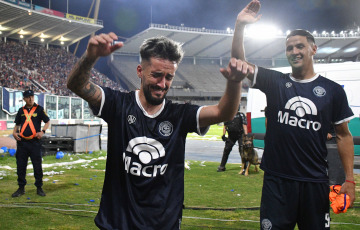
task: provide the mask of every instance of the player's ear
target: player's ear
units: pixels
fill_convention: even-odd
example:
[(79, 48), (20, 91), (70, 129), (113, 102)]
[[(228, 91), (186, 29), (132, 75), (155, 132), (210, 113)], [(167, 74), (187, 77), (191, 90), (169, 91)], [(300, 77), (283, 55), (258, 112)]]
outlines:
[(317, 45), (316, 44), (312, 44), (312, 47), (313, 55), (315, 55), (317, 51)]
[(137, 67), (137, 74), (139, 78), (142, 78), (143, 74), (143, 69), (140, 63)]

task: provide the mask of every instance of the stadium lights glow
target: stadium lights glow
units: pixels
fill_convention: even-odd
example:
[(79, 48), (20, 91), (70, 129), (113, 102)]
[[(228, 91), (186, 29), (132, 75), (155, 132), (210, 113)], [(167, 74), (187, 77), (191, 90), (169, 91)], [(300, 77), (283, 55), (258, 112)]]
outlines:
[(348, 53), (353, 52), (359, 49), (356, 47), (350, 47), (352, 48), (348, 48), (343, 51), (346, 53)]
[(65, 43), (62, 41), (59, 43), (62, 45)]
[(0, 29), (0, 34), (2, 34), (2, 31)]
[(318, 49), (317, 53), (319, 54), (321, 53), (325, 54), (329, 54), (337, 52), (340, 48), (329, 47), (326, 47)]
[(279, 30), (275, 25), (265, 24), (253, 24), (255, 25), (250, 25), (250, 26), (246, 28), (245, 33), (246, 36), (254, 38), (263, 39), (273, 38), (279, 35), (279, 33), (278, 35)]
[(42, 41), (40, 42), (44, 42), (44, 38), (39, 39)]
[(21, 33), (20, 38), (22, 39), (24, 37)]
[(7, 28), (2, 26), (0, 23), (0, 31), (4, 31), (8, 29)]
[(29, 33), (27, 32), (22, 29), (19, 31), (20, 36), (21, 35), (25, 35)]

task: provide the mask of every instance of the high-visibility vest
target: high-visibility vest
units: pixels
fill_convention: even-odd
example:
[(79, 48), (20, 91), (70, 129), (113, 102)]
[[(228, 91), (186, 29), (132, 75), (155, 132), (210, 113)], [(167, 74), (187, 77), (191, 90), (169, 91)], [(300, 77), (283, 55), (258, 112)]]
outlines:
[[(33, 123), (31, 118), (37, 107), (37, 105), (33, 107), (28, 114), (27, 108), (26, 110), (24, 105), (23, 110), (26, 119), (25, 122), (22, 127), (20, 132), (20, 136), (25, 139), (29, 140), (34, 138), (36, 135), (36, 130)], [(32, 135), (28, 136), (27, 137), (23, 135), (23, 134), (25, 130), (28, 125), (29, 125), (32, 132)]]

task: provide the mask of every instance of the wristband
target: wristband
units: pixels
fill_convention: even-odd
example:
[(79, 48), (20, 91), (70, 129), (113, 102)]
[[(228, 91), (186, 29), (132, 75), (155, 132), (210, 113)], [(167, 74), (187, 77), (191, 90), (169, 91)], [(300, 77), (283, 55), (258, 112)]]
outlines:
[(353, 181), (347, 180), (344, 181), (347, 182), (354, 184), (355, 185), (357, 184)]
[(44, 130), (41, 131), (45, 134), (46, 131)]

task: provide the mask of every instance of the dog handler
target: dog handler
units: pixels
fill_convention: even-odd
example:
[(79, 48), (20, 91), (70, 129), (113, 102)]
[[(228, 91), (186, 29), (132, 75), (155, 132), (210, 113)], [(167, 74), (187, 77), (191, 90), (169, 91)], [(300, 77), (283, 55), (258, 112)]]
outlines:
[[(264, 177), (260, 213), (260, 223), (262, 229), (294, 229), (296, 223), (300, 229), (330, 229), (329, 202), (329, 182), (326, 158), (327, 154), (326, 141), (331, 123), (335, 126), (337, 146), (346, 176), (346, 180), (341, 189), (340, 193), (345, 193), (350, 196), (351, 206), (355, 199), (355, 185), (353, 172), (354, 150), (353, 138), (348, 128), (348, 121), (353, 118), (353, 113), (349, 106), (345, 92), (340, 85), (314, 72), (313, 58), (317, 50), (314, 38), (307, 30), (294, 30), (286, 37), (285, 51), (288, 61), (292, 68), (292, 73), (286, 74), (252, 65), (255, 69), (255, 74), (251, 74), (247, 77), (252, 83), (254, 88), (259, 89), (266, 94), (267, 102), (267, 126), (264, 151), (260, 167), (264, 170)], [(259, 0), (253, 0), (238, 14), (235, 26), (231, 56), (245, 61), (244, 40), (244, 30), (246, 25), (260, 20), (258, 15), (260, 4)]]
[[(242, 155), (243, 151), (243, 135), (247, 135), (247, 123), (246, 116), (242, 113), (239, 110), (233, 119), (234, 120), (224, 122), (224, 124), (222, 140), (225, 141), (225, 147), (224, 147), (222, 159), (220, 165), (217, 170), (217, 172), (222, 172), (226, 170), (225, 166), (227, 162), (230, 153), (232, 149), (236, 142), (237, 141), (238, 141), (240, 157)], [(226, 132), (228, 133), (228, 137), (225, 136)]]
[[(42, 188), (43, 183), (42, 179), (43, 177), (42, 164), (41, 145), (40, 140), (45, 133), (50, 124), (50, 120), (42, 107), (34, 102), (34, 92), (31, 90), (27, 90), (23, 92), (23, 98), (25, 102), (25, 106), (19, 109), (15, 119), (15, 126), (13, 130), (13, 135), (17, 142), (16, 160), (17, 166), (18, 183), (19, 187), (17, 191), (12, 194), (12, 197), (19, 197), (25, 193), (25, 186), (27, 182), (25, 178), (26, 176), (26, 170), (29, 156), (33, 165), (35, 181), (35, 185), (37, 188), (37, 195), (44, 196), (46, 195)], [(41, 131), (41, 124), (42, 120), (45, 124)]]

